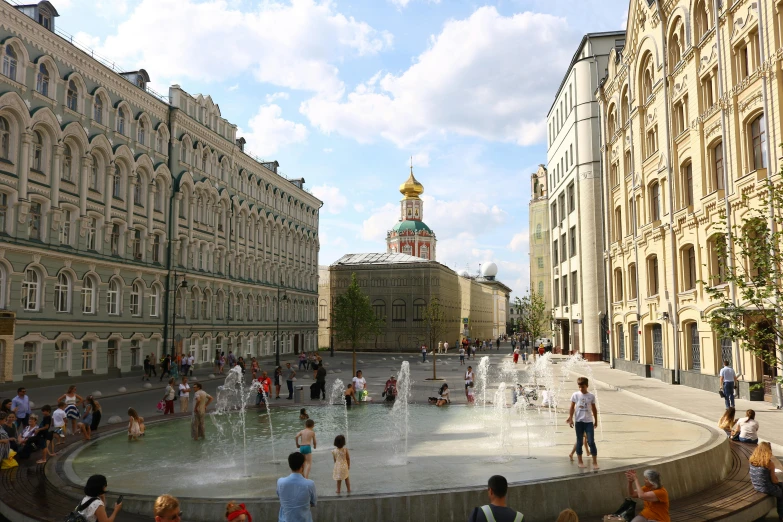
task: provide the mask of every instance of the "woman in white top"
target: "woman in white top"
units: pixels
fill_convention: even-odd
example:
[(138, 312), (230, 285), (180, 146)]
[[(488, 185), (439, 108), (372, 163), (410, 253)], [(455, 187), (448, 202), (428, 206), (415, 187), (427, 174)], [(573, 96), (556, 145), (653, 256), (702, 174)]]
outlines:
[(468, 391), (472, 384), (473, 384), (474, 378), (474, 373), (472, 367), (473, 366), (468, 366), (468, 368), (465, 374), (465, 387), (466, 399), (468, 396)]
[(107, 480), (105, 476), (101, 475), (93, 475), (88, 479), (84, 489), (85, 496), (77, 507), (76, 511), (84, 516), (87, 522), (113, 522), (121, 509), (121, 503), (115, 503), (112, 515), (108, 517), (105, 506), (106, 502), (105, 493), (107, 486)]
[(355, 377), (352, 380), (353, 386), (356, 394), (357, 402), (362, 401), (367, 394), (366, 385), (366, 379), (362, 375), (362, 371), (358, 370)]
[(756, 444), (758, 443), (758, 438), (757, 433), (759, 426), (758, 422), (755, 419), (755, 411), (751, 409), (746, 411), (746, 417), (739, 419), (736, 423), (732, 431), (732, 438), (740, 442)]
[(76, 385), (70, 385), (67, 392), (58, 398), (58, 402), (63, 401), (65, 402), (66, 406), (64, 410), (67, 418), (71, 420), (71, 434), (78, 433), (77, 428), (77, 424), (81, 418), (81, 414), (78, 405), (83, 403), (84, 399), (76, 393)]
[(188, 377), (184, 376), (181, 379), (181, 383), (179, 386), (180, 410), (181, 413), (187, 413), (189, 410), (189, 403), (190, 387), (188, 383)]

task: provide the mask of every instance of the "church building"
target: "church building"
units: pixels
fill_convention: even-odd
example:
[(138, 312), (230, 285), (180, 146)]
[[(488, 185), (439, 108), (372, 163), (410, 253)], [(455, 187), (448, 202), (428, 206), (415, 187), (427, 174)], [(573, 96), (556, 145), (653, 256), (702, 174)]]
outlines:
[(423, 202), (419, 197), (424, 191), (423, 185), (414, 178), (412, 165), (410, 175), (406, 182), (401, 185), (399, 190), (403, 195), (400, 207), (400, 219), (387, 234), (387, 253), (401, 253), (420, 258), (433, 261), (436, 259), (436, 238), (434, 233), (423, 221)]

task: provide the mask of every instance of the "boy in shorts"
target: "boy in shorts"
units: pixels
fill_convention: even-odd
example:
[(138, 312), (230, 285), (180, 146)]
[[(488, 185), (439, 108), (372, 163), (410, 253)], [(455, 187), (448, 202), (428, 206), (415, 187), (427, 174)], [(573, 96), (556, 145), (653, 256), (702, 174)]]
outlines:
[(48, 456), (55, 456), (53, 445), (50, 451), (50, 448), (53, 439), (52, 426), (52, 410), (50, 405), (44, 405), (41, 410), (43, 417), (36, 431), (36, 435), (44, 448), (43, 457), (36, 463), (41, 464), (46, 462)]
[(55, 445), (65, 444), (64, 443), (67, 416), (65, 410), (66, 403), (63, 400), (57, 403), (57, 409), (52, 414), (53, 435), (57, 437), (52, 444), (53, 451)]
[(317, 446), (316, 435), (313, 429), (315, 424), (314, 420), (308, 418), (305, 423), (305, 429), (297, 433), (295, 437), (296, 446), (305, 457), (305, 461), (303, 471), (304, 478), (309, 478), (312, 462), (312, 452)]

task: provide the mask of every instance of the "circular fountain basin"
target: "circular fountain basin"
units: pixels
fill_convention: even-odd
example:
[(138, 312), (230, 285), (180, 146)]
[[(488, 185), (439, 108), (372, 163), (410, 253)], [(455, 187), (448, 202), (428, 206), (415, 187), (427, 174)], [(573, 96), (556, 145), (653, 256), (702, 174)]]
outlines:
[[(595, 482), (599, 498), (609, 485), (617, 482), (618, 495), (622, 496), (621, 470), (651, 462), (671, 462), (701, 453), (713, 452), (714, 477), (683, 481), (689, 487), (702, 488), (720, 479), (728, 448), (716, 431), (696, 423), (654, 417), (602, 414), (603, 430), (596, 433), (602, 472), (586, 474), (567, 458), (574, 443), (574, 431), (564, 424), (565, 414), (556, 415), (546, 410), (526, 416), (512, 407), (503, 412), (492, 407), (466, 406), (437, 407), (411, 404), (409, 410), (408, 454), (405, 458), (399, 423), (385, 405), (358, 405), (348, 411), (348, 445), (351, 456), (351, 479), (354, 495), (364, 499), (362, 504), (335, 498), (335, 483), (332, 478), (334, 435), (346, 432), (343, 406), (310, 407), (319, 445), (314, 452), (311, 477), (317, 485), (320, 502), (318, 520), (350, 520), (350, 513), (362, 520), (384, 520), (390, 509), (398, 513), (395, 520), (420, 520), (414, 516), (417, 509), (415, 499), (437, 503), (456, 494), (459, 501), (450, 500), (449, 510), (467, 518), (470, 506), (485, 502), (483, 491), (488, 476), (502, 473), (512, 485), (511, 496), (524, 489), (536, 499), (536, 488), (546, 483), (544, 497), (562, 489), (552, 484), (561, 481), (565, 490), (585, 494)], [(294, 436), (303, 426), (298, 409), (281, 408), (272, 410), (273, 444), (267, 416), (254, 410), (247, 412), (244, 435), (237, 425), (238, 414), (207, 422), (207, 441), (191, 441), (189, 419), (178, 419), (150, 424), (143, 440), (128, 442), (125, 432), (104, 436), (73, 451), (58, 468), (61, 477), (72, 484), (83, 484), (90, 475), (98, 473), (108, 476), (111, 492), (126, 494), (126, 510), (148, 514), (154, 497), (165, 492), (181, 497), (188, 521), (213, 520), (228, 498), (252, 503), (257, 511), (272, 517), (277, 512), (276, 479), (289, 473), (286, 456), (295, 449)], [(367, 515), (368, 503), (378, 503), (376, 517)], [(692, 462), (682, 468), (678, 481), (694, 466)], [(408, 507), (395, 511), (394, 502), (401, 501)], [(534, 508), (550, 515), (545, 503)], [(421, 520), (452, 520), (444, 515)], [(700, 460), (698, 477), (708, 465)], [(535, 520), (535, 513), (528, 509), (525, 518)], [(550, 511), (557, 515), (555, 504)]]

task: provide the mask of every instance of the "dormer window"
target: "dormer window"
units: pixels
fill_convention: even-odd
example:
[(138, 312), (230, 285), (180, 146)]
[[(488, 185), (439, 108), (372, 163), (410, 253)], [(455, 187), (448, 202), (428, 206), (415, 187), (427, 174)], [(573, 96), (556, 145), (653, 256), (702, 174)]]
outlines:
[(39, 67), (39, 70), (37, 78), (36, 89), (39, 93), (45, 96), (48, 96), (49, 78), (49, 74), (48, 70), (43, 62)]
[(47, 13), (43, 11), (39, 11), (38, 22), (47, 29), (51, 30), (51, 16)]
[(136, 84), (137, 86), (142, 89), (146, 89), (146, 84), (143, 77), (140, 74), (138, 77), (137, 75)]

